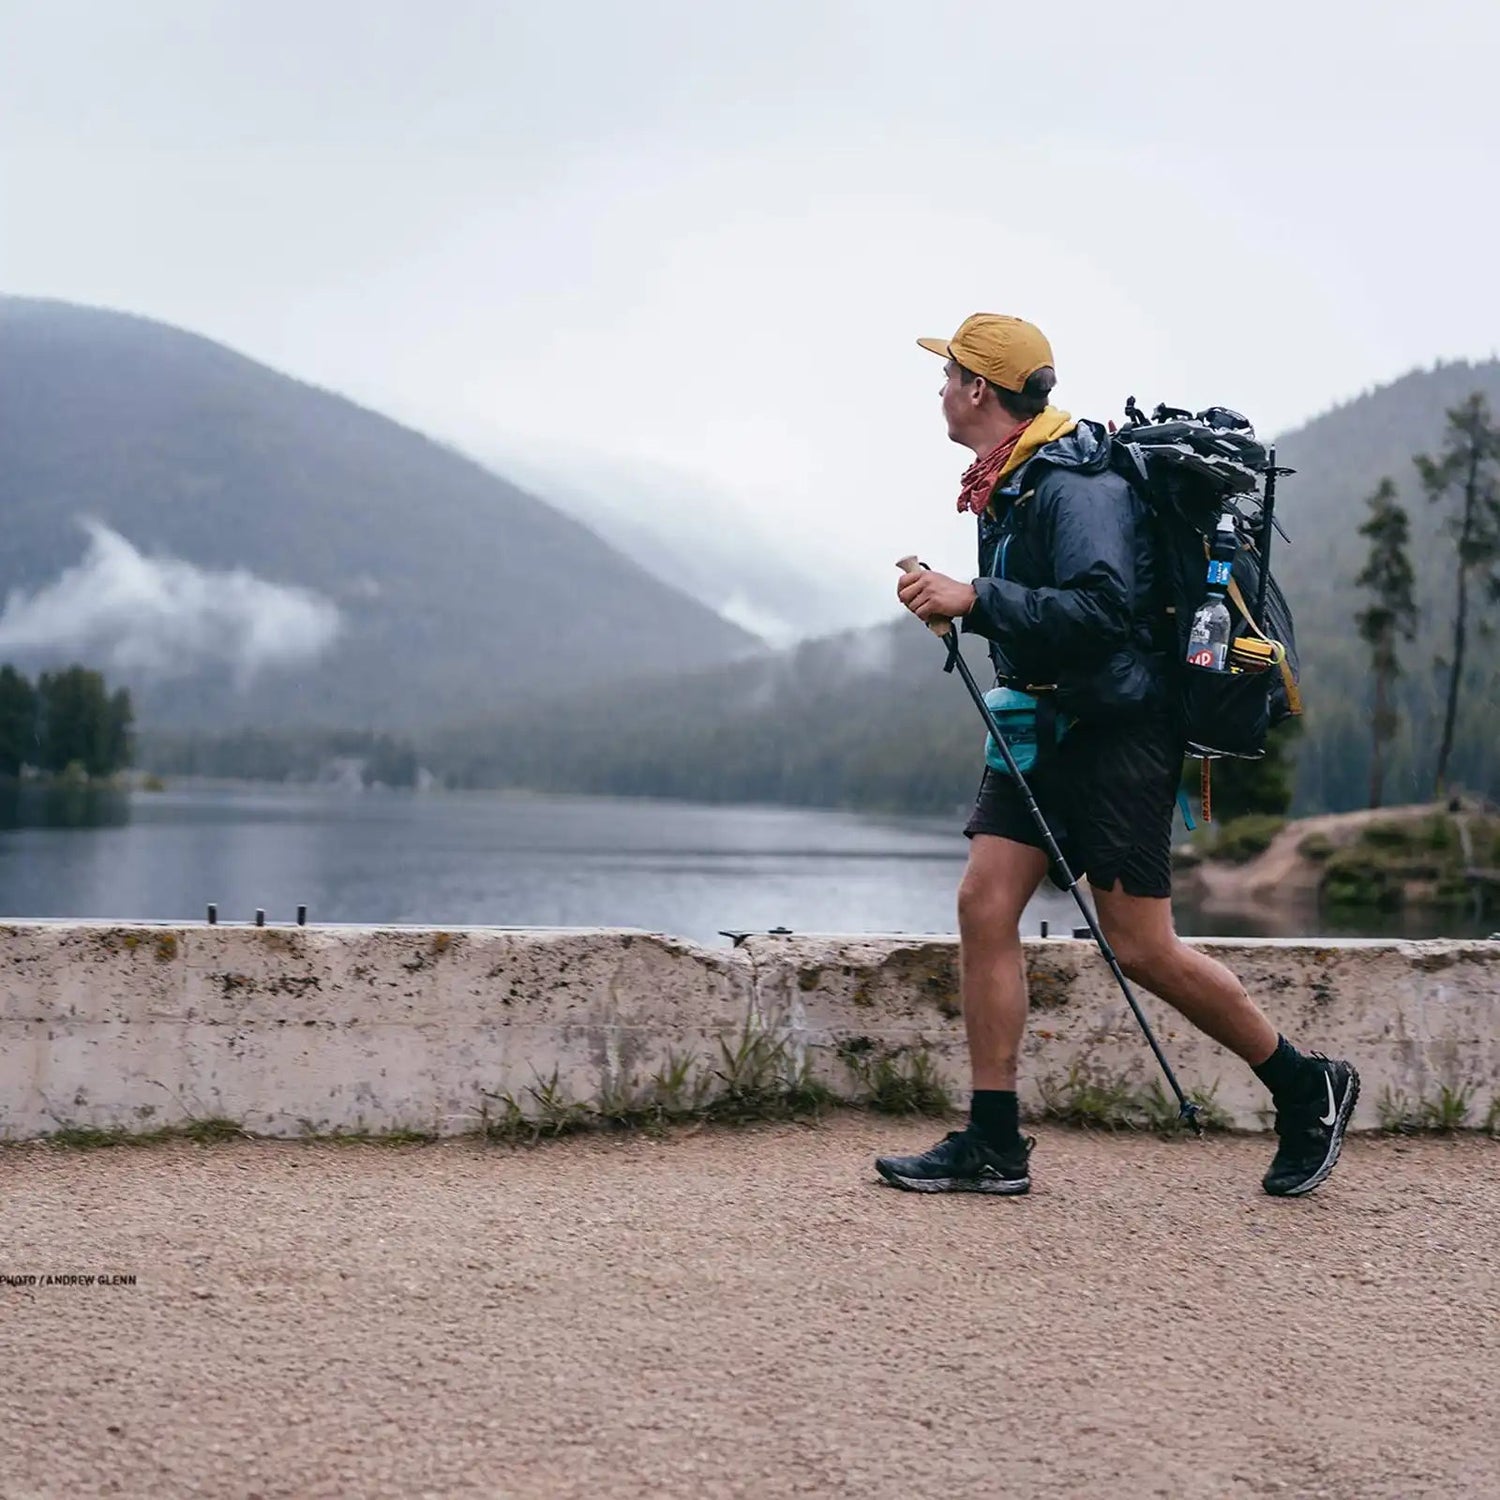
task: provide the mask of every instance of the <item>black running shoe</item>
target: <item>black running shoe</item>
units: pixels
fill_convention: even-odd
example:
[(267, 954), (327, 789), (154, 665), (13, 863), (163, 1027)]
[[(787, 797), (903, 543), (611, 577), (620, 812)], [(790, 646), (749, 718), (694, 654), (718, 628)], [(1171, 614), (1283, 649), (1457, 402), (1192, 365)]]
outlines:
[(904, 1190), (920, 1192), (973, 1192), (1016, 1196), (1029, 1191), (1028, 1158), (1035, 1139), (1027, 1137), (1005, 1151), (997, 1150), (969, 1130), (951, 1132), (940, 1142), (924, 1154), (908, 1157), (877, 1158), (876, 1169), (886, 1182)]
[(1325, 1180), (1338, 1160), (1344, 1135), (1359, 1095), (1359, 1074), (1349, 1062), (1329, 1060), (1313, 1053), (1294, 1093), (1276, 1101), (1276, 1130), (1281, 1142), (1262, 1184), (1268, 1195), (1294, 1196), (1308, 1193)]

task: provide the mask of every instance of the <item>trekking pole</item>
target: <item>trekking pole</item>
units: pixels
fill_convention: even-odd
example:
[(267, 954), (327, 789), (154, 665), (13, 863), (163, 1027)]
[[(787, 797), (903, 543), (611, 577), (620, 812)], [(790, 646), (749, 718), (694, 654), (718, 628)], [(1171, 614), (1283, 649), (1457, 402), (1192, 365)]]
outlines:
[(1254, 619), (1251, 623), (1269, 634), (1265, 613), (1270, 579), (1269, 556), (1274, 519), (1276, 480), (1278, 472), (1275, 461), (1276, 451), (1274, 443), (1269, 447), (1262, 510), (1260, 573)]
[(1260, 576), (1253, 624), (1269, 634), (1265, 613), (1270, 578), (1269, 555), (1272, 532), (1280, 534), (1284, 542), (1290, 545), (1290, 539), (1282, 525), (1275, 518), (1276, 481), (1278, 476), (1286, 477), (1296, 474), (1295, 468), (1276, 466), (1276, 449), (1273, 443), (1268, 450), (1264, 496), (1261, 515)]
[[(1185, 1095), (1113, 951), (1083, 895), (1022, 772), (959, 647), (959, 634), (952, 621), (936, 616), (927, 622), (928, 628), (944, 640), (948, 656), (943, 671), (951, 673), (956, 668), (986, 724), (1044, 842), (1045, 850), (1055, 869), (1063, 877), (1097, 945), (1143, 1033), (1179, 1105), (1179, 1118), (1187, 1122), (1197, 1136), (1203, 1133), (1199, 1106)], [(896, 564), (904, 573), (927, 569), (915, 556), (903, 558)]]

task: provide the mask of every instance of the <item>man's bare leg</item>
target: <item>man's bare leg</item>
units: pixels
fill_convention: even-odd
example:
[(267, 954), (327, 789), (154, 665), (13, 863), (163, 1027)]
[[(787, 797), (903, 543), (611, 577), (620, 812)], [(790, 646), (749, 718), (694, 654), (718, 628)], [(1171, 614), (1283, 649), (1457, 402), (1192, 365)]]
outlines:
[(958, 892), (961, 994), (974, 1090), (1015, 1090), (1019, 1051), (1027, 1013), (1025, 968), (1019, 931), (1021, 914), (1047, 872), (1047, 857), (1043, 851), (992, 835), (976, 835), (971, 842), (968, 865)]
[(1046, 872), (1046, 856), (1039, 850), (992, 835), (976, 835), (971, 841), (968, 866), (959, 891), (961, 992), (974, 1089), (969, 1130), (951, 1134), (928, 1151), (914, 1157), (879, 1157), (875, 1167), (891, 1185), (917, 1192), (961, 1191), (1005, 1195), (1023, 1194), (1029, 1190), (1029, 1145), (1019, 1134), (1015, 1090), (1017, 1061), (1027, 1013), (1025, 968), (1019, 933), (1020, 915)]
[(1280, 1146), (1262, 1182), (1266, 1191), (1277, 1196), (1296, 1196), (1314, 1190), (1329, 1174), (1338, 1160), (1343, 1138), (1359, 1096), (1359, 1074), (1349, 1061), (1304, 1057), (1280, 1036), (1229, 970), (1202, 952), (1184, 945), (1174, 932), (1169, 899), (1134, 897), (1117, 888), (1093, 890), (1100, 925), (1127, 976), (1167, 1001), (1199, 1029), (1246, 1061), (1273, 1095)]
[(1099, 922), (1127, 977), (1140, 984), (1181, 1012), (1191, 1023), (1254, 1067), (1264, 1063), (1277, 1048), (1279, 1035), (1230, 970), (1206, 954), (1183, 943), (1174, 930), (1170, 899), (1130, 896), (1117, 884), (1112, 890), (1092, 889)]

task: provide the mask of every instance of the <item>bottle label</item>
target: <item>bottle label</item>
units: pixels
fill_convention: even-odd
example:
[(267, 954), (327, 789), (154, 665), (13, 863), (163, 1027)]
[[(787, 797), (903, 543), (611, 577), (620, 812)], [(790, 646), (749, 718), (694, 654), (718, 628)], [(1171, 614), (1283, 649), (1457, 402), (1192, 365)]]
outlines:
[(1212, 644), (1193, 649), (1187, 656), (1188, 665), (1207, 670), (1224, 671), (1227, 652), (1227, 644)]
[(1231, 563), (1224, 561), (1213, 560), (1208, 563), (1207, 580), (1209, 585), (1227, 586), (1231, 578)]

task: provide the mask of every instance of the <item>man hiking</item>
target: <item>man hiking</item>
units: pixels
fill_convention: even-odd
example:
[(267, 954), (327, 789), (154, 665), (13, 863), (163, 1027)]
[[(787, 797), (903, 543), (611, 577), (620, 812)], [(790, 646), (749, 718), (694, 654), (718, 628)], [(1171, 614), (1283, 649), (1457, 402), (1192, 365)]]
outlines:
[[(1052, 350), (1039, 328), (1013, 317), (976, 313), (950, 338), (917, 341), (946, 360), (940, 396), (949, 438), (976, 455), (963, 480), (957, 508), (979, 518), (979, 576), (967, 583), (928, 570), (902, 573), (897, 597), (919, 620), (952, 619), (988, 640), (998, 682), (1037, 694), (1037, 760), (1026, 778), (1075, 875), (1088, 878), (1100, 926), (1128, 978), (1149, 989), (1252, 1068), (1274, 1099), (1279, 1147), (1262, 1183), (1266, 1193), (1290, 1196), (1313, 1190), (1333, 1170), (1358, 1093), (1359, 1077), (1350, 1063), (1301, 1053), (1277, 1033), (1230, 970), (1176, 936), (1170, 905), (1170, 841), (1184, 752), (1172, 694), (1164, 610), (1156, 592), (1151, 525), (1145, 503), (1109, 465), (1109, 439), (1099, 424), (1078, 422), (1048, 403), (1056, 377)], [(1031, 1142), (1019, 1133), (1015, 1074), (1028, 1005), (1019, 918), (1049, 869), (1040, 834), (1011, 775), (986, 767), (966, 834), (972, 842), (958, 897), (961, 991), (973, 1086), (969, 1124), (919, 1156), (880, 1158), (876, 1168), (887, 1182), (910, 1191), (1028, 1192)]]

